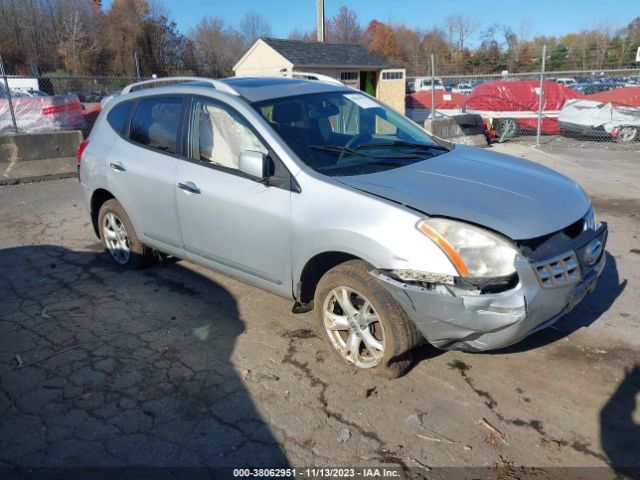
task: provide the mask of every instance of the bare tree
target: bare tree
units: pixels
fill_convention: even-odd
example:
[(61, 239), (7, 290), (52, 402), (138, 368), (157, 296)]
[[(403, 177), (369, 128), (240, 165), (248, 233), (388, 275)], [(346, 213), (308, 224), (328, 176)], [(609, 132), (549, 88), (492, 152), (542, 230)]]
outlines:
[(530, 17), (526, 17), (521, 20), (519, 30), (519, 36), (520, 40), (524, 42), (529, 40), (529, 38), (533, 29), (533, 22)]
[[(617, 35), (620, 39), (620, 51), (617, 66), (619, 68), (623, 66), (627, 57), (627, 53), (635, 46), (640, 46), (640, 17), (637, 17), (628, 24), (628, 25), (621, 29), (619, 31)], [(629, 55), (629, 60), (632, 60), (632, 55)]]
[(145, 22), (149, 13), (149, 6), (147, 0), (114, 0), (110, 7), (107, 17), (106, 44), (112, 55), (112, 68), (114, 72), (131, 76), (135, 75), (134, 53), (139, 51), (143, 42)]
[(189, 37), (193, 45), (195, 59), (199, 73), (216, 77), (228, 76), (233, 73), (232, 67), (244, 52), (243, 39), (239, 32), (228, 26), (222, 18), (216, 17), (205, 17), (190, 33)]
[(67, 70), (71, 73), (75, 75), (86, 73), (86, 65), (97, 52), (98, 48), (95, 38), (90, 35), (86, 24), (83, 20), (81, 11), (78, 9), (72, 9), (63, 18), (62, 23), (59, 27), (58, 32), (59, 41), (57, 49), (62, 59)]
[[(59, 68), (59, 58), (56, 52), (56, 35), (57, 15), (48, 15), (47, 4), (44, 0), (0, 0), (0, 53), (15, 73), (30, 71), (54, 69)], [(56, 12), (59, 8), (57, 0), (53, 7)]]
[(432, 53), (441, 74), (452, 73), (451, 56), (451, 46), (447, 39), (447, 35), (444, 30), (438, 27), (433, 27), (425, 33), (422, 41), (421, 48), (425, 59), (425, 63), (422, 68), (422, 73), (430, 72), (430, 67), (429, 59)]
[(249, 47), (258, 39), (262, 37), (269, 37), (272, 33), (271, 27), (267, 20), (262, 16), (254, 11), (250, 11), (245, 14), (240, 23), (239, 30), (243, 40), (245, 48)]
[(504, 46), (507, 50), (513, 51), (517, 50), (518, 44), (518, 37), (511, 26), (504, 24), (501, 27), (501, 33), (503, 38)]
[(480, 32), (480, 36), (481, 44), (480, 48), (483, 50), (499, 49), (499, 43), (496, 37), (498, 34), (499, 26), (495, 23), (488, 27), (484, 30)]
[(606, 19), (598, 22), (594, 28), (594, 34), (597, 51), (596, 50), (597, 60), (597, 68), (601, 69), (605, 67), (605, 63), (609, 48), (615, 34), (615, 28), (613, 24), (610, 20)]
[(411, 29), (403, 24), (394, 25), (395, 34), (400, 47), (400, 55), (410, 73), (416, 75), (422, 71), (421, 64), (425, 64), (425, 60), (423, 56), (422, 47), (422, 43), (425, 35), (423, 30), (418, 28)]
[(343, 5), (334, 17), (331, 18), (327, 23), (327, 35), (328, 41), (338, 43), (360, 43), (362, 40), (362, 28), (354, 11)]
[(150, 4), (149, 13), (144, 26), (145, 48), (146, 57), (142, 63), (143, 72), (147, 74), (152, 73), (171, 74), (188, 70), (186, 58), (187, 40), (185, 36), (178, 31), (176, 22), (172, 20), (169, 10), (159, 0), (152, 0)]
[[(140, 55), (143, 76), (151, 73), (166, 74), (188, 71), (218, 76), (231, 74), (234, 63), (258, 37), (271, 35), (271, 27), (261, 15), (249, 11), (237, 26), (230, 25), (219, 18), (206, 18), (185, 37), (161, 0), (50, 0), (0, 0), (0, 52), (10, 73), (34, 75), (57, 71), (79, 74), (135, 74), (134, 52)], [(601, 69), (609, 67), (635, 67), (635, 51), (640, 42), (640, 17), (634, 19), (624, 28), (614, 27), (611, 22), (604, 20), (589, 29), (558, 36), (532, 36), (532, 21), (526, 17), (516, 26), (493, 24), (480, 32), (481, 45), (476, 49), (469, 48), (469, 39), (480, 30), (478, 21), (459, 13), (450, 14), (441, 26), (426, 31), (407, 25), (372, 21), (364, 31), (355, 13), (343, 6), (327, 23), (327, 40), (335, 42), (359, 42), (390, 61), (393, 65), (404, 66), (417, 75), (428, 71), (429, 55), (434, 54), (439, 73), (464, 73), (476, 68), (488, 71), (539, 69), (541, 45), (547, 44), (549, 65), (559, 69)], [(316, 41), (315, 31), (293, 30), (288, 37), (306, 41)]]
[(291, 40), (295, 40), (309, 42), (317, 42), (317, 35), (316, 30), (304, 31), (298, 29), (294, 29), (289, 33), (287, 38)]
[(445, 24), (448, 37), (451, 43), (457, 51), (462, 51), (464, 48), (465, 41), (479, 28), (479, 23), (476, 19), (457, 13), (449, 15), (445, 19)]

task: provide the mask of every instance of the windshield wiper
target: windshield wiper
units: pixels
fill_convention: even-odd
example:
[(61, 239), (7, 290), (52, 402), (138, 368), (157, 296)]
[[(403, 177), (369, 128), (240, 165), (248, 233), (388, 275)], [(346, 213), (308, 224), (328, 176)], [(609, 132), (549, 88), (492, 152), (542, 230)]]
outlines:
[(394, 142), (378, 143), (368, 143), (356, 146), (357, 149), (364, 148), (375, 148), (379, 147), (386, 148), (391, 148), (404, 147), (429, 150), (450, 151), (449, 148), (439, 145), (433, 145), (417, 143), (402, 141), (392, 141)]
[(320, 167), (317, 169), (323, 171), (330, 170), (338, 170), (347, 169), (355, 167), (380, 166), (392, 166), (405, 165), (413, 160), (425, 159), (421, 156), (413, 155), (411, 156), (376, 157), (369, 157), (374, 159), (373, 160), (356, 163), (351, 162), (342, 164)]
[(372, 158), (378, 158), (355, 150), (350, 148), (339, 146), (315, 145), (310, 145), (309, 148), (330, 153), (344, 154), (345, 153), (352, 155), (363, 157)]
[[(357, 149), (364, 146), (365, 148), (370, 147), (379, 146), (381, 145), (385, 147), (390, 146), (398, 146), (395, 144), (364, 144), (353, 149), (348, 147), (319, 145), (311, 145), (310, 148), (316, 150), (339, 154), (346, 154), (363, 157), (377, 159), (396, 158), (400, 159), (405, 158), (422, 158), (422, 155), (418, 155), (414, 153), (397, 153), (392, 156), (386, 155), (373, 155), (360, 152)], [(427, 145), (415, 144), (429, 148), (423, 148), (433, 150), (433, 147)], [(449, 151), (443, 147), (437, 146), (437, 150), (443, 149)]]

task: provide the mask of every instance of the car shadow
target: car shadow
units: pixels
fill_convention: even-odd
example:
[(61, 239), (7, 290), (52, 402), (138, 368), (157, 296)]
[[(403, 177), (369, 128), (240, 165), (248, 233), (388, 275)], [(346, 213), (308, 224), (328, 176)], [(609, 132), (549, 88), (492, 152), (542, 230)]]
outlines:
[(538, 348), (555, 342), (582, 328), (587, 328), (599, 319), (613, 304), (627, 286), (627, 279), (620, 281), (616, 259), (607, 251), (605, 267), (594, 291), (588, 295), (569, 313), (561, 318), (551, 327), (536, 332), (518, 343), (509, 347), (486, 353), (499, 354), (506, 354), (522, 352)]
[(600, 413), (600, 428), (602, 449), (606, 454), (613, 469), (619, 474), (631, 478), (640, 478), (640, 364), (636, 364), (632, 369), (627, 371), (624, 378), (612, 396), (602, 409)]
[(114, 266), (103, 252), (75, 251), (57, 246), (45, 245), (0, 249), (0, 418), (0, 468), (71, 467), (75, 469), (113, 467), (173, 468), (212, 467), (288, 467), (288, 461), (265, 420), (260, 416), (232, 358), (236, 340), (245, 330), (234, 297), (224, 287), (188, 268), (189, 264), (171, 262), (143, 270), (124, 270)]
[(411, 363), (407, 373), (411, 370), (416, 367), (423, 362), (436, 358), (442, 355), (447, 353), (447, 350), (439, 349), (435, 347), (426, 341), (422, 344), (414, 348), (411, 353)]

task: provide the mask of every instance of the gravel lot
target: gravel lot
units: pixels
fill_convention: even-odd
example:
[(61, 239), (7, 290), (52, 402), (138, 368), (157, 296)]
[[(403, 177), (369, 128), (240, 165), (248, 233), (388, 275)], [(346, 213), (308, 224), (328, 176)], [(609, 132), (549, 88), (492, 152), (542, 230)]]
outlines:
[(464, 471), (437, 467), (484, 467), (482, 479), (491, 471), (505, 478), (568, 478), (578, 470), (561, 470), (556, 467), (599, 467), (580, 471), (584, 478), (613, 478), (627, 467), (637, 467), (628, 475), (640, 475), (640, 164), (639, 152), (547, 145), (540, 150), (527, 145), (503, 144), (494, 149), (536, 160), (575, 178), (593, 198), (599, 219), (609, 222), (608, 264), (595, 292), (558, 324), (503, 352), (471, 354), (420, 348), (414, 368), (401, 379), (388, 382), (336, 362), (316, 330), (311, 314), (292, 315), (291, 302), (183, 261), (170, 262), (142, 271), (120, 271), (102, 253), (81, 203), (76, 179), (0, 187), (0, 467), (246, 466), (386, 466), (402, 468), (407, 477), (449, 478)]

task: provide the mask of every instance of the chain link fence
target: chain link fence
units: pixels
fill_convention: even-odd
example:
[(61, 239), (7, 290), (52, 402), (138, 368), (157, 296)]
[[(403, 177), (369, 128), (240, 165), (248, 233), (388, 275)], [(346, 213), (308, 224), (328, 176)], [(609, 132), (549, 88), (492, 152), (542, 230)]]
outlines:
[[(552, 141), (569, 142), (606, 148), (640, 148), (640, 69), (588, 70), (514, 74), (438, 75), (435, 67), (436, 76), (409, 77), (407, 82), (406, 115), (421, 124), (428, 118), (474, 113), (481, 114), (485, 136), (491, 141), (500, 142), (510, 141), (543, 143)], [(0, 67), (0, 133), (34, 133), (61, 130), (80, 130), (87, 136), (101, 109), (101, 101), (139, 78), (124, 76), (48, 76), (32, 77), (3, 75)]]
[(445, 117), (468, 113), (480, 114), (483, 120), (483, 130), (488, 140), (496, 142), (515, 141), (537, 143), (554, 142), (577, 143), (607, 148), (618, 144), (623, 148), (640, 148), (640, 69), (585, 70), (525, 73), (521, 74), (441, 75), (434, 68), (435, 76), (409, 77), (407, 82), (406, 115), (421, 124), (428, 118)]

